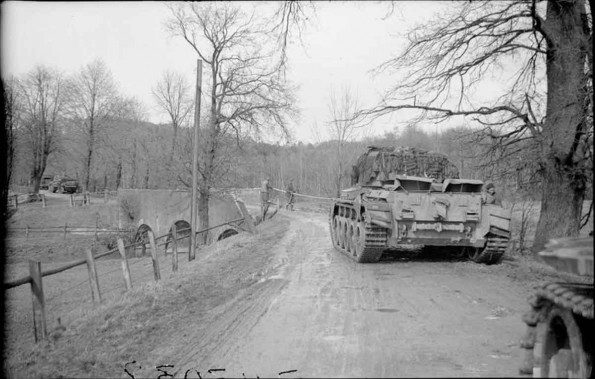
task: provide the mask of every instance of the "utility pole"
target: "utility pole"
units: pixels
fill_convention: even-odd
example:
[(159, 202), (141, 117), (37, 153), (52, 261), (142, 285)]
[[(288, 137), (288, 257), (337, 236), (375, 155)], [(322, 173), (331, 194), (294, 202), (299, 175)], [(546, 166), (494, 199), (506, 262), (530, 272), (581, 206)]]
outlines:
[(196, 242), (197, 218), (197, 187), (198, 165), (198, 148), (199, 136), (200, 114), (201, 87), (202, 75), (202, 60), (198, 59), (197, 62), (196, 90), (195, 101), (194, 126), (193, 162), (192, 175), (192, 187), (191, 210), (191, 231), (190, 240), (189, 261), (195, 260)]

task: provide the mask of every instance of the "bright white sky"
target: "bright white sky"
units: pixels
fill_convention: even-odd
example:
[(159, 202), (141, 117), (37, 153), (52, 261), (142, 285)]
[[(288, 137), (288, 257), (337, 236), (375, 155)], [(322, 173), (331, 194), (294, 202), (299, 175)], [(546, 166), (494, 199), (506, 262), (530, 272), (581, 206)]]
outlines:
[[(158, 2), (47, 2), (2, 2), (2, 75), (22, 75), (39, 64), (57, 68), (68, 74), (72, 74), (96, 58), (102, 58), (110, 69), (123, 94), (136, 97), (146, 105), (150, 122), (168, 122), (155, 106), (150, 91), (165, 70), (173, 70), (185, 74), (191, 84), (195, 79), (196, 56), (184, 40), (169, 36), (162, 25), (171, 13), (165, 4)], [(430, 19), (434, 13), (451, 5), (447, 3), (423, 2), (398, 2), (391, 18), (383, 19), (390, 9), (390, 2), (314, 2), (317, 12), (302, 37), (303, 47), (298, 43), (293, 44), (289, 52), (289, 79), (300, 87), (297, 100), (303, 116), (293, 127), (296, 139), (306, 142), (318, 142), (327, 138), (325, 124), (329, 119), (327, 106), (332, 87), (339, 91), (346, 86), (357, 92), (362, 106), (373, 106), (389, 81), (386, 77), (373, 79), (369, 71), (399, 51), (405, 45), (401, 37), (413, 25)], [(403, 125), (393, 117), (382, 119), (374, 124), (368, 135), (379, 134)], [(262, 3), (245, 3), (244, 6), (263, 6)]]

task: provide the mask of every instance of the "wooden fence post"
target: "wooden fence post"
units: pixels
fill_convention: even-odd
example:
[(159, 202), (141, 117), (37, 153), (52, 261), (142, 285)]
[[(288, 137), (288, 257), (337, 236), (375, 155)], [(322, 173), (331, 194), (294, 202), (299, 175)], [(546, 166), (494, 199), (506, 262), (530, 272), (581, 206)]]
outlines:
[(177, 233), (177, 229), (175, 223), (172, 227), (172, 271), (177, 273), (178, 269), (178, 252)]
[(153, 232), (149, 230), (147, 233), (148, 233), (150, 243), (151, 247), (151, 252), (153, 264), (154, 274), (155, 280), (157, 281), (161, 279), (157, 255), (157, 249)]
[(70, 207), (73, 207), (74, 203), (74, 194), (70, 194)]
[(26, 228), (26, 238), (28, 241), (29, 235), (29, 225), (27, 225)]
[(95, 233), (95, 240), (98, 241), (98, 221), (96, 217)]
[(89, 280), (91, 288), (93, 302), (97, 301), (99, 304), (102, 301), (100, 292), (97, 272), (95, 262), (92, 251), (91, 249), (87, 249), (86, 252), (87, 265), (89, 276)]
[(91, 204), (91, 200), (90, 196), (88, 192), (85, 192), (86, 198), (85, 196), (86, 200), (85, 204), (88, 206), (92, 205)]
[(63, 237), (64, 239), (66, 238), (67, 230), (67, 223), (65, 223), (64, 229), (64, 233)]
[(192, 260), (190, 252), (192, 251), (192, 243), (194, 239), (193, 239), (191, 235), (192, 233), (192, 228), (188, 236), (188, 260), (190, 261)]
[(18, 209), (18, 195), (15, 194), (14, 197), (14, 202), (15, 210)]
[(124, 279), (127, 291), (128, 289), (129, 291), (132, 287), (131, 277), (125, 249), (124, 245), (123, 240), (119, 238), (117, 241), (118, 249), (121, 256), (121, 265)]
[(41, 195), (42, 199), (42, 207), (45, 208), (46, 208), (46, 198), (45, 194), (43, 194)]
[(241, 213), (244, 218), (245, 222), (247, 226), (248, 230), (251, 234), (256, 234), (257, 230), (255, 226), (254, 221), (252, 217), (249, 212), (248, 212), (244, 202), (240, 199), (236, 199), (235, 202)]
[(43, 291), (41, 269), (41, 262), (33, 260), (29, 260), (29, 271), (31, 279), (31, 288), (33, 300), (33, 313), (34, 329), (35, 341), (36, 343), (47, 338), (47, 329), (45, 313), (45, 303)]

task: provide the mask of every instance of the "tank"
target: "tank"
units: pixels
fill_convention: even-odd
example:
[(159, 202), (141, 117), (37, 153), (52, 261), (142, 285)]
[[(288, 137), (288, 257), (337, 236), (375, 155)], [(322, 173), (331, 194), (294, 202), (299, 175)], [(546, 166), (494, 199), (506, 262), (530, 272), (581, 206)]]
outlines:
[(536, 377), (592, 378), (593, 341), (593, 237), (553, 239), (545, 246), (545, 250), (538, 254), (543, 260), (557, 270), (585, 277), (585, 281), (576, 283), (570, 282), (547, 283), (537, 287), (529, 299), (530, 310), (522, 316), (527, 327), (526, 332), (519, 345), (526, 351), (520, 370), (520, 374), (530, 374)]
[(458, 169), (443, 155), (425, 150), (406, 147), (371, 147), (360, 157), (352, 169), (351, 181), (352, 187), (341, 191), (341, 196), (331, 207), (329, 218), (331, 238), (334, 248), (360, 263), (378, 262), (386, 250), (398, 251), (406, 246), (420, 245), (435, 251), (439, 254), (456, 254), (463, 255), (476, 262), (490, 264), (499, 262), (506, 250), (510, 239), (510, 210), (489, 199), (483, 191), (484, 183), (479, 180), (459, 178)]

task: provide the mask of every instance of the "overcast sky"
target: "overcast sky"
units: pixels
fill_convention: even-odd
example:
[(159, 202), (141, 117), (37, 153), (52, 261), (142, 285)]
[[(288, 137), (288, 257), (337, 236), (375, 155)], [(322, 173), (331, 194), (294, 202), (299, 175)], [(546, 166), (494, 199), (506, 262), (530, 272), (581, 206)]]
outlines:
[[(151, 97), (151, 88), (166, 70), (174, 70), (184, 74), (191, 84), (195, 79), (196, 55), (185, 41), (168, 35), (162, 23), (171, 15), (169, 9), (161, 2), (74, 2), (70, 3), (22, 2), (2, 2), (2, 75), (22, 75), (39, 64), (57, 68), (70, 75), (96, 58), (102, 58), (110, 69), (123, 94), (136, 97), (146, 105), (149, 122), (167, 122), (166, 117), (158, 112)], [(433, 2), (398, 2), (391, 17), (383, 20), (391, 8), (390, 2), (315, 2), (316, 14), (302, 36), (303, 46), (296, 42), (290, 47), (288, 79), (300, 86), (297, 104), (303, 114), (301, 120), (293, 125), (294, 135), (299, 141), (316, 142), (326, 137), (324, 127), (329, 118), (327, 105), (331, 88), (338, 90), (347, 86), (357, 92), (362, 105), (373, 106), (389, 81), (386, 77), (373, 79), (368, 71), (400, 51), (404, 42), (400, 36), (416, 23), (430, 19), (434, 13), (450, 5)], [(377, 121), (369, 134), (379, 134), (403, 124), (393, 117)], [(249, 7), (267, 6), (260, 3), (243, 3)], [(314, 133), (315, 124), (321, 130)]]

